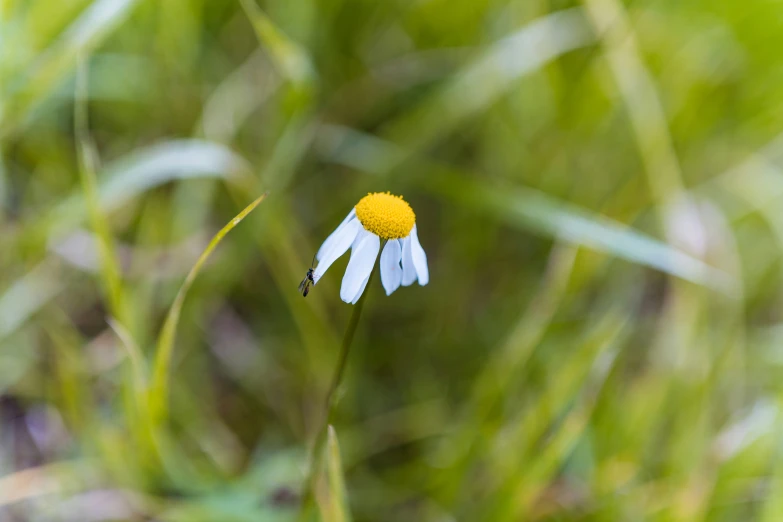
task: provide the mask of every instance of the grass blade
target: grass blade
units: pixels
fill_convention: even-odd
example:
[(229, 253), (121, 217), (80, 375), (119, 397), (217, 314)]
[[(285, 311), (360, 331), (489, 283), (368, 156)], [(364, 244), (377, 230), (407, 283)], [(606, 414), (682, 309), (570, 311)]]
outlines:
[[(99, 0), (91, 3), (83, 13), (35, 63), (28, 74), (23, 87), (16, 96), (12, 96), (13, 102), (8, 104), (6, 113), (0, 123), (0, 137), (5, 136), (26, 119), (34, 108), (48, 97), (64, 78), (75, 66), (79, 55), (94, 48), (116, 27), (128, 16), (139, 0)], [(0, 105), (0, 114), (4, 113)]]
[(87, 80), (88, 66), (85, 57), (80, 57), (78, 61), (75, 96), (74, 129), (76, 137), (80, 179), (92, 227), (96, 235), (101, 268), (100, 272), (110, 311), (121, 324), (131, 324), (123, 298), (123, 286), (120, 265), (106, 216), (102, 212), (97, 190), (97, 151), (89, 135), (87, 99), (88, 91)]
[(65, 284), (56, 267), (53, 263), (43, 262), (32, 269), (23, 276), (13, 282), (0, 297), (0, 339), (4, 339), (13, 333), (45, 304), (55, 297), (65, 288)]
[(313, 83), (315, 75), (314, 69), (308, 55), (303, 49), (284, 34), (258, 6), (254, 0), (240, 0), (240, 3), (252, 25), (257, 37), (269, 52), (281, 74), (297, 86), (306, 87)]
[[(246, 160), (223, 145), (203, 140), (190, 139), (168, 141), (138, 150), (113, 162), (105, 167), (98, 189), (98, 195), (102, 211), (108, 212), (137, 196), (151, 189), (176, 180), (203, 178), (220, 178), (244, 186), (250, 183), (250, 168)], [(75, 193), (53, 210), (44, 224), (54, 228), (53, 235), (71, 230), (87, 218), (82, 193)]]
[(558, 200), (541, 192), (525, 187), (502, 188), (455, 176), (449, 176), (436, 183), (441, 193), (449, 194), (457, 201), (482, 211), (493, 214), (513, 225), (520, 225), (573, 244), (581, 245), (597, 251), (609, 253), (626, 260), (653, 268), (685, 280), (730, 294), (734, 292), (735, 283), (729, 275), (667, 244), (604, 216), (598, 215)]
[[(569, 52), (595, 42), (595, 37), (587, 24), (581, 9), (575, 8), (561, 11), (540, 18), (494, 44), (483, 54), (456, 74), (444, 87), (410, 111), (388, 124), (381, 133), (384, 138), (401, 147), (406, 152), (403, 156), (416, 154), (438, 139), (444, 137), (472, 116), (479, 114), (503, 96), (523, 77), (541, 68), (548, 63)], [(398, 165), (397, 161), (381, 167), (385, 174)]]
[(344, 481), (344, 476), (338, 440), (334, 429), (332, 425), (328, 426), (327, 443), (325, 450), (326, 466), (326, 482), (320, 481), (317, 494), (319, 508), (323, 522), (350, 522), (351, 518), (347, 500), (347, 494)]
[(152, 381), (149, 398), (150, 404), (150, 410), (154, 421), (162, 421), (166, 415), (166, 407), (168, 391), (168, 381), (169, 369), (174, 346), (176, 330), (184, 300), (191, 286), (204, 264), (223, 238), (261, 203), (265, 198), (267, 194), (263, 194), (246, 207), (223, 227), (213, 238), (200, 256), (182, 284), (165, 320), (158, 344), (153, 367)]
[[(151, 189), (176, 180), (199, 178), (220, 178), (246, 187), (251, 179), (249, 167), (246, 161), (226, 147), (209, 141), (192, 139), (169, 141), (138, 150), (115, 161), (103, 169), (105, 173), (97, 183), (97, 193), (101, 212), (106, 213)], [(59, 279), (59, 270), (54, 262), (45, 261), (8, 287), (0, 297), (0, 340), (11, 334), (65, 287), (65, 282)], [(36, 230), (52, 240), (74, 229), (90, 217), (83, 190), (78, 190), (41, 219), (28, 227), (31, 236), (37, 235), (31, 230)]]

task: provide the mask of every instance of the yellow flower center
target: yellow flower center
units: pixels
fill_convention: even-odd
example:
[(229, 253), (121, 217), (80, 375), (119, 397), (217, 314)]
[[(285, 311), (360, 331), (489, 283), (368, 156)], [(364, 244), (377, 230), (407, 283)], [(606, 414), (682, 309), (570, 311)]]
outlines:
[(408, 237), (415, 223), (415, 215), (409, 204), (403, 200), (402, 196), (396, 196), (389, 193), (371, 193), (361, 199), (355, 207), (356, 214), (363, 227), (367, 230), (386, 240)]

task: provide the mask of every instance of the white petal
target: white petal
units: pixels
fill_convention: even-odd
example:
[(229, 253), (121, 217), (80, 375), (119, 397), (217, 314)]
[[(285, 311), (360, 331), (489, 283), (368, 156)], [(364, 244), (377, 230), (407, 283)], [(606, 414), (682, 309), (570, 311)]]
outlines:
[(364, 239), (366, 233), (371, 233), (362, 227), (364, 226), (362, 226), (359, 233), (358, 233), (351, 246), (352, 251), (357, 248), (360, 242)]
[(374, 266), (380, 247), (380, 240), (378, 236), (366, 231), (360, 231), (363, 237), (352, 250), (351, 257), (343, 277), (340, 295), (343, 301), (352, 303), (360, 296), (363, 289), (363, 283), (369, 276)]
[(416, 272), (411, 251), (411, 238), (410, 235), (402, 240), (402, 266), (403, 270), (402, 285), (407, 286), (411, 285), (417, 278)]
[(411, 252), (419, 283), (419, 284), (423, 286), (427, 284), (429, 280), (429, 275), (426, 255), (418, 239), (416, 225), (414, 225), (410, 235), (411, 239)]
[(398, 240), (394, 239), (388, 241), (381, 254), (380, 263), (381, 280), (387, 295), (391, 294), (400, 286), (402, 278), (402, 268), (400, 264), (402, 254), (400, 245)]
[(329, 248), (320, 256), (320, 260), (314, 272), (313, 277), (315, 284), (336, 259), (343, 255), (351, 245), (359, 232), (363, 230), (358, 219), (353, 219), (344, 226), (340, 227), (339, 232), (333, 239), (331, 235), (327, 241), (332, 240)]
[(350, 220), (356, 216), (355, 207), (346, 217), (330, 236), (324, 241), (317, 254), (316, 257), (317, 260), (321, 261), (326, 251), (331, 248), (331, 247), (338, 236), (340, 231), (347, 225)]
[(364, 291), (369, 280), (369, 275), (363, 282), (361, 287), (354, 298), (351, 302), (351, 304), (356, 304), (360, 298)]

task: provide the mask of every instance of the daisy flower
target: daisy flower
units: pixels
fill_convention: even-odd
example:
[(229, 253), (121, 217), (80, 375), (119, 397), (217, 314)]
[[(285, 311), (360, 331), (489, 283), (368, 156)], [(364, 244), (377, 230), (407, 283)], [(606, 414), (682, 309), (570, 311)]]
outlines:
[(426, 255), (418, 239), (414, 213), (410, 206), (402, 197), (384, 193), (371, 193), (361, 199), (339, 226), (323, 243), (316, 256), (319, 262), (313, 273), (313, 284), (316, 284), (333, 262), (351, 248), (351, 256), (341, 286), (340, 297), (347, 303), (356, 304), (365, 289), (382, 244), (385, 243), (380, 258), (381, 281), (388, 296), (401, 285), (408, 286), (417, 280), (421, 286), (428, 284), (429, 276)]

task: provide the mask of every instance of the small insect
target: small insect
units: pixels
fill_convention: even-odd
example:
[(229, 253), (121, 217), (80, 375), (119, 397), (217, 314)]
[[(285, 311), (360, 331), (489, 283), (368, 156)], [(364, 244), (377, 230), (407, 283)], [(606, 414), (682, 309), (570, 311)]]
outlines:
[(308, 294), (310, 289), (310, 284), (314, 285), (315, 283), (313, 276), (314, 274), (315, 261), (315, 257), (314, 257), (310, 267), (307, 272), (304, 278), (300, 284), (298, 289), (302, 294), (305, 298)]

